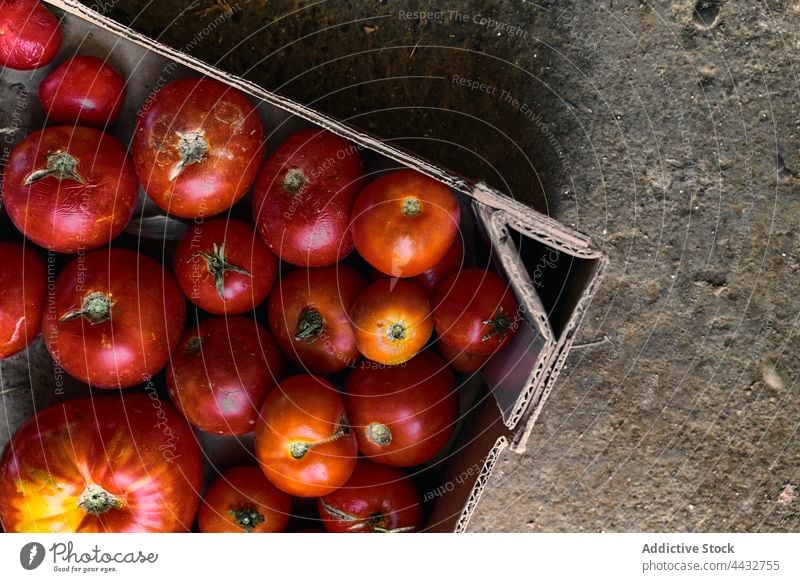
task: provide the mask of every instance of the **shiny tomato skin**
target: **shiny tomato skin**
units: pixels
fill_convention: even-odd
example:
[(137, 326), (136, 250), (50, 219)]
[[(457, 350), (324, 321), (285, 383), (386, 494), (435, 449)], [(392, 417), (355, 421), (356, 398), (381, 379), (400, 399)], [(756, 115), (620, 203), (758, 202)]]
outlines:
[(318, 507), (324, 528), (329, 532), (337, 533), (414, 532), (419, 531), (423, 525), (424, 518), (421, 497), (415, 484), (402, 470), (360, 458), (352, 476), (342, 488), (318, 500)]
[(277, 341), (288, 357), (311, 373), (325, 375), (333, 374), (353, 365), (360, 357), (349, 314), (355, 300), (367, 286), (367, 280), (348, 264), (326, 267), (296, 270), (284, 276), (271, 295), (268, 306), (268, 316), (270, 327)]
[(322, 130), (308, 130), (293, 134), (271, 154), (259, 173), (254, 190), (253, 214), (256, 225), (261, 235), (273, 251), (286, 262), (300, 267), (317, 267), (331, 265), (341, 260), (354, 249), (350, 229), (350, 213), (364, 176), (364, 164), (357, 146), (330, 132)]
[(348, 425), (341, 397), (332, 384), (321, 378), (309, 375), (296, 375), (285, 379), (272, 390), (263, 404), (256, 430), (255, 447), (260, 466), (269, 480), (281, 490), (298, 497), (316, 497), (327, 494), (342, 486), (351, 475), (356, 463), (357, 455), (356, 439)]
[(173, 354), (167, 369), (167, 385), (171, 399), (178, 409), (191, 424), (207, 432), (228, 435), (242, 435), (254, 431), (261, 404), (275, 384), (286, 375), (286, 366), (277, 345), (269, 334), (255, 321), (242, 317), (213, 317), (201, 321), (187, 331)]
[(460, 212), (458, 199), (447, 186), (416, 171), (404, 170), (387, 174), (370, 184), (359, 194), (352, 211), (352, 233), (355, 247), (364, 259), (378, 270), (392, 277), (414, 277), (432, 268), (444, 258), (456, 239), (459, 226)]
[(38, 94), (43, 106), (49, 124), (78, 124), (102, 128), (113, 123), (116, 119), (124, 101), (125, 83), (122, 77), (104, 60), (86, 55), (77, 55), (62, 63), (55, 69), (40, 83)]
[(292, 506), (291, 497), (274, 486), (257, 466), (238, 466), (227, 470), (215, 479), (204, 496), (198, 512), (198, 529), (204, 533), (272, 533), (284, 531), (289, 522)]
[[(138, 184), (132, 164), (122, 144), (113, 137), (94, 128), (63, 126), (52, 126), (28, 136), (12, 149), (5, 172), (3, 187), (4, 204), (12, 221), (27, 238), (48, 249), (64, 253), (76, 253), (106, 245), (123, 231), (132, 217), (138, 198)], [(44, 174), (52, 160), (62, 159), (66, 168), (74, 163), (74, 172)]]
[(134, 133), (133, 144), (133, 158), (137, 173), (146, 192), (161, 208), (174, 216), (195, 219), (207, 218), (227, 210), (242, 198), (252, 184), (263, 156), (264, 129), (257, 109), (242, 91), (213, 79), (192, 77), (174, 81), (166, 85), (145, 102)]
[[(48, 299), (48, 311), (42, 325), (46, 347), (55, 360), (68, 374), (96, 388), (126, 388), (147, 381), (164, 367), (183, 333), (185, 318), (185, 301), (173, 277), (152, 259), (130, 250), (113, 248), (93, 251), (74, 260), (65, 267), (56, 279), (53, 297)], [(100, 306), (111, 301), (110, 318)], [(90, 306), (93, 315), (85, 314)]]
[[(174, 258), (175, 275), (182, 291), (190, 301), (202, 309), (213, 314), (241, 314), (251, 311), (266, 299), (278, 275), (278, 260), (248, 223), (239, 220), (220, 218), (192, 224), (177, 246)], [(220, 295), (216, 282), (221, 275), (222, 295)], [(214, 254), (214, 244), (218, 252)]]
[[(433, 297), (440, 284), (450, 276), (462, 269), (464, 261), (464, 243), (461, 237), (457, 236), (444, 258), (435, 265), (426, 271), (410, 279), (421, 287), (427, 293), (429, 297)], [(374, 281), (386, 278), (390, 276), (372, 267), (371, 280)]]
[(40, 0), (0, 0), (0, 68), (5, 67), (20, 70), (29, 70), (43, 67), (54, 59), (62, 44), (62, 34), (60, 25), (56, 17), (47, 10)]
[(509, 342), (518, 329), (520, 316), (519, 305), (508, 283), (494, 273), (480, 269), (466, 269), (452, 276), (442, 283), (434, 298), (434, 316), (435, 328), (441, 340), (458, 350), (477, 355), (489, 356), (501, 349)]
[[(0, 459), (0, 521), (7, 532), (176, 532), (190, 530), (197, 510), (202, 479), (201, 451), (191, 428), (165, 399), (160, 398), (153, 386), (144, 392), (129, 392), (79, 398), (54, 405), (29, 418), (17, 431)], [(83, 508), (94, 508), (95, 514)]]
[(488, 361), (490, 356), (473, 354), (467, 352), (453, 347), (441, 340), (437, 341), (437, 348), (439, 352), (451, 368), (457, 372), (470, 374), (479, 371)]
[(377, 462), (400, 467), (409, 467), (426, 463), (436, 456), (453, 434), (458, 417), (459, 407), (455, 378), (444, 360), (430, 350), (426, 350), (402, 365), (393, 367), (365, 366), (351, 372), (345, 383), (345, 409), (359, 445), (359, 452)]
[(430, 301), (424, 291), (416, 284), (408, 280), (400, 279), (383, 279), (373, 283), (357, 298), (351, 310), (351, 319), (359, 351), (367, 358), (382, 365), (398, 365), (410, 359), (423, 348), (431, 336), (433, 329)]
[(47, 286), (47, 271), (44, 260), (31, 248), (15, 242), (0, 242), (0, 361), (21, 351), (40, 334)]

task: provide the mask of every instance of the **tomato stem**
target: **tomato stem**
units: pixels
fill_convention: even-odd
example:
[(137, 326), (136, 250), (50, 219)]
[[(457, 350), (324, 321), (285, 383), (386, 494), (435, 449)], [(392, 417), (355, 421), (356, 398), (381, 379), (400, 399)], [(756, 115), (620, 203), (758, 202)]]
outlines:
[(78, 174), (77, 169), (78, 160), (67, 152), (60, 150), (47, 156), (46, 163), (46, 168), (36, 170), (27, 176), (23, 184), (29, 185), (48, 176), (52, 176), (59, 180), (70, 179), (82, 184), (84, 183), (83, 178)]
[(492, 319), (483, 320), (482, 324), (492, 326), (492, 330), (483, 336), (481, 341), (486, 341), (492, 338), (493, 336), (498, 335), (502, 338), (504, 337), (513, 324), (510, 318), (504, 312), (502, 306), (501, 306), (496, 317)]
[(325, 327), (325, 321), (321, 313), (315, 307), (306, 307), (302, 313), (298, 323), (298, 330), (294, 338), (299, 341), (303, 340), (309, 343), (313, 343), (318, 339)]
[(360, 518), (341, 509), (331, 506), (324, 498), (320, 498), (320, 502), (324, 509), (328, 513), (335, 519), (348, 522), (354, 522), (347, 528), (350, 530), (356, 530), (366, 526), (371, 533), (402, 533), (414, 531), (415, 526), (409, 526), (394, 528), (387, 527), (387, 523), (388, 519), (386, 515), (376, 513), (365, 519)]
[(336, 429), (332, 435), (328, 438), (313, 442), (302, 442), (298, 441), (292, 442), (289, 446), (289, 452), (292, 457), (297, 460), (302, 459), (309, 450), (316, 446), (329, 443), (349, 434), (350, 432), (346, 417), (342, 415), (339, 420)]
[(83, 317), (92, 325), (104, 322), (111, 318), (111, 311), (114, 303), (110, 298), (100, 291), (93, 291), (84, 297), (81, 308), (76, 310), (70, 311), (60, 318), (61, 323)]
[(392, 439), (392, 434), (390, 428), (381, 423), (373, 422), (366, 426), (365, 432), (368, 440), (374, 444), (381, 446), (385, 446), (391, 443)]
[(398, 322), (391, 325), (387, 330), (387, 337), (390, 342), (392, 342), (406, 339), (407, 329), (405, 325)]
[(82, 508), (86, 513), (94, 515), (99, 515), (113, 509), (121, 506), (119, 499), (98, 485), (90, 483), (78, 499), (78, 506)]
[(208, 151), (210, 147), (209, 143), (206, 139), (201, 131), (192, 131), (185, 133), (177, 132), (179, 137), (177, 148), (180, 156), (180, 160), (172, 169), (169, 176), (169, 180), (175, 180), (183, 171), (188, 165), (200, 163)]
[(306, 184), (306, 178), (304, 172), (298, 168), (292, 168), (285, 174), (283, 185), (284, 190), (295, 195), (302, 190)]
[(408, 197), (403, 200), (402, 204), (402, 208), (403, 214), (409, 217), (415, 217), (421, 214), (422, 210), (421, 203), (418, 198), (412, 197)]
[(229, 271), (244, 275), (252, 278), (251, 273), (245, 269), (228, 262), (225, 255), (225, 248), (226, 242), (224, 241), (219, 247), (216, 243), (212, 243), (212, 253), (202, 252), (195, 253), (192, 258), (200, 258), (205, 259), (208, 271), (215, 280), (215, 287), (218, 294), (223, 301), (225, 301), (224, 290), (224, 274)]
[(237, 525), (246, 532), (249, 533), (255, 528), (266, 521), (265, 517), (255, 509), (251, 507), (245, 507), (235, 510), (229, 510), (228, 513)]
[(202, 338), (198, 335), (190, 338), (184, 348), (184, 353), (186, 356), (193, 357), (197, 355), (201, 352), (202, 348)]

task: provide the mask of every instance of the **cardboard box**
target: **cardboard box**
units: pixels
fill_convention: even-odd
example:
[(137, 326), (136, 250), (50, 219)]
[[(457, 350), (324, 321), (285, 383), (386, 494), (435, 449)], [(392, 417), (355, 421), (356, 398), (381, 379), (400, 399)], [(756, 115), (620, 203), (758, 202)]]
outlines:
[[(378, 171), (406, 166), (418, 170), (452, 187), (461, 197), (466, 211), (462, 228), (476, 255), (485, 256), (510, 282), (521, 306), (522, 324), (512, 343), (473, 378), (461, 378), (462, 416), (457, 434), (441, 457), (416, 475), (429, 509), (427, 531), (464, 531), (499, 456), (506, 447), (521, 453), (567, 356), (580, 321), (599, 283), (608, 258), (591, 246), (590, 239), (481, 183), (454, 174), (376, 138), (138, 34), (74, 0), (49, 0), (51, 10), (62, 19), (65, 41), (59, 56), (50, 66), (31, 72), (3, 71), (0, 94), (0, 122), (13, 130), (3, 134), (3, 164), (12, 144), (43, 125), (43, 117), (35, 93), (40, 80), (66, 57), (79, 53), (106, 58), (129, 81), (124, 112), (110, 132), (128, 144), (140, 109), (151, 93), (176, 78), (203, 73), (247, 92), (257, 101), (267, 129), (269, 152), (296, 130), (318, 125), (361, 145), (371, 170)], [(88, 388), (57, 372), (40, 339), (26, 352), (2, 363), (2, 390), (10, 388), (9, 379), (30, 384), (32, 391), (22, 389), (4, 397), (0, 419), (0, 447), (4, 446), (18, 425), (36, 410), (72, 395), (85, 394)], [(166, 218), (142, 193), (141, 216), (127, 230), (138, 235), (177, 238), (186, 227), (183, 223)], [(200, 435), (214, 463), (223, 468), (247, 460), (252, 439), (229, 439)], [(54, 270), (66, 259), (50, 255), (47, 266)]]

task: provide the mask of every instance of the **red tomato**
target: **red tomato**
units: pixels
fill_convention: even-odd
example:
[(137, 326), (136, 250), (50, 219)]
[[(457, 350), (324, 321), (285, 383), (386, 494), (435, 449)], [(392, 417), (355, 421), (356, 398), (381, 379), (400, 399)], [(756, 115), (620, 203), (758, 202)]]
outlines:
[(207, 432), (230, 435), (246, 434), (254, 430), (260, 407), (272, 387), (286, 375), (286, 367), (277, 345), (269, 334), (253, 320), (241, 317), (214, 317), (200, 322), (186, 333), (173, 354), (167, 370), (167, 384), (171, 399), (191, 424)]
[(283, 351), (294, 361), (313, 373), (327, 375), (335, 373), (353, 365), (360, 356), (348, 314), (355, 300), (367, 286), (366, 280), (352, 267), (345, 265), (327, 267), (295, 271), (285, 276), (273, 292), (269, 301), (268, 316), (270, 327)]
[(416, 171), (407, 170), (390, 173), (368, 185), (358, 196), (352, 212), (352, 234), (356, 249), (376, 269), (393, 277), (414, 277), (432, 268), (443, 259), (455, 241), (459, 226), (460, 210), (457, 198), (447, 186)]
[(56, 17), (49, 12), (39, 0), (0, 0), (0, 66), (21, 70), (35, 69), (44, 66), (54, 59), (61, 46), (62, 40), (61, 28)]
[(146, 393), (121, 393), (79, 398), (49, 407), (30, 418), (18, 429), (0, 459), (0, 519), (6, 531), (34, 533), (77, 532), (186, 532), (191, 526), (197, 510), (202, 479), (201, 451), (190, 428), (167, 401), (162, 401), (152, 386)]
[(47, 273), (44, 261), (36, 252), (17, 243), (0, 242), (0, 361), (22, 350), (40, 334), (47, 283)]
[(50, 124), (77, 124), (93, 126), (102, 128), (116, 120), (124, 101), (125, 83), (121, 76), (104, 60), (86, 55), (78, 55), (62, 63), (48, 75), (39, 85), (39, 97)]
[(175, 216), (197, 219), (213, 216), (228, 209), (241, 199), (252, 184), (263, 156), (264, 129), (257, 109), (241, 91), (210, 78), (185, 78), (168, 84), (152, 95), (142, 107), (133, 138), (133, 157), (137, 172), (147, 194), (163, 209)]
[(437, 343), (437, 348), (452, 369), (458, 372), (470, 374), (476, 372), (482, 368), (488, 360), (489, 356), (473, 354), (452, 347), (440, 340)]
[(250, 311), (265, 300), (276, 279), (278, 271), (278, 260), (257, 235), (252, 227), (243, 221), (220, 218), (192, 225), (178, 245), (175, 254), (174, 261), (176, 278), (184, 294), (196, 305), (210, 313), (217, 314), (238, 314)]
[(374, 463), (366, 459), (360, 459), (352, 476), (342, 488), (317, 500), (319, 512), (326, 530), (335, 533), (395, 533), (419, 531), (423, 524), (423, 514), (420, 494), (413, 482), (399, 469)]
[(356, 369), (348, 376), (345, 387), (345, 408), (362, 454), (380, 463), (404, 467), (419, 465), (429, 461), (442, 449), (454, 432), (459, 410), (455, 379), (442, 358), (430, 351), (424, 351), (401, 366), (389, 367), (365, 367)]
[(434, 300), (434, 314), (435, 328), (441, 339), (455, 349), (473, 354), (490, 356), (508, 343), (518, 328), (520, 312), (518, 303), (508, 284), (496, 274), (480, 269), (467, 269), (450, 277), (439, 287)]
[(353, 244), (350, 232), (350, 212), (364, 176), (364, 165), (357, 146), (323, 129), (297, 132), (281, 144), (262, 167), (254, 189), (253, 214), (258, 230), (271, 249), (283, 260), (297, 266), (312, 267), (331, 265), (341, 260), (353, 250)]
[(42, 327), (47, 349), (66, 372), (81, 381), (100, 388), (125, 388), (147, 381), (165, 366), (183, 331), (185, 320), (185, 301), (173, 277), (154, 260), (132, 251), (121, 249), (103, 249), (79, 257), (67, 265), (57, 278), (53, 295), (48, 301), (48, 312)]
[(273, 486), (257, 466), (240, 466), (229, 469), (223, 473), (212, 483), (201, 504), (198, 514), (198, 528), (203, 533), (263, 533), (281, 532), (285, 530), (289, 520), (292, 507), (291, 497)]
[(430, 309), (430, 303), (424, 291), (417, 285), (407, 280), (393, 280), (385, 279), (373, 283), (356, 300), (351, 310), (351, 318), (359, 350), (366, 358), (385, 365), (397, 365), (409, 360), (423, 348), (432, 334), (433, 324)]
[(274, 485), (287, 493), (300, 497), (315, 497), (328, 494), (344, 484), (351, 475), (356, 463), (357, 451), (356, 440), (348, 425), (341, 397), (334, 387), (324, 379), (308, 375), (295, 375), (281, 382), (271, 391), (263, 405), (256, 430), (255, 449), (261, 468)]
[(3, 188), (3, 198), (10, 217), (14, 223), (28, 238), (41, 246), (58, 252), (75, 253), (106, 245), (122, 232), (132, 217), (138, 197), (138, 187), (134, 170), (123, 146), (115, 138), (96, 129), (81, 127), (55, 126), (28, 136), (12, 149), (5, 173)]

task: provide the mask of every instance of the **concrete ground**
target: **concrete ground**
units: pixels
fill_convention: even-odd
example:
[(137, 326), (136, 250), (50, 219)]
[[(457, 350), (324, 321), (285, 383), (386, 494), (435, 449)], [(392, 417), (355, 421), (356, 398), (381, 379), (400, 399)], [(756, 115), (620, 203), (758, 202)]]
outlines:
[(574, 351), (534, 431), (526, 455), (504, 454), (470, 528), (475, 531), (797, 531), (800, 527), (800, 503), (794, 496), (800, 481), (800, 396), (796, 330), (800, 276), (800, 121), (796, 64), (800, 58), (800, 1), (788, 0), (503, 0), (426, 3), (407, 0), (302, 2), (229, 0), (230, 18), (215, 1), (85, 0), (123, 23), (281, 93), (360, 126), (474, 178), (484, 179), (589, 235), (612, 258), (609, 272), (580, 332), (578, 343), (611, 339)]

